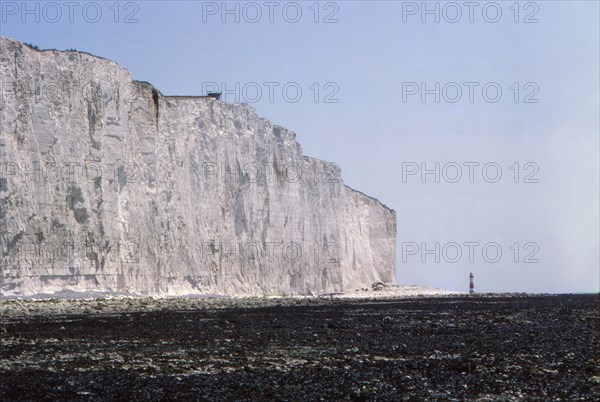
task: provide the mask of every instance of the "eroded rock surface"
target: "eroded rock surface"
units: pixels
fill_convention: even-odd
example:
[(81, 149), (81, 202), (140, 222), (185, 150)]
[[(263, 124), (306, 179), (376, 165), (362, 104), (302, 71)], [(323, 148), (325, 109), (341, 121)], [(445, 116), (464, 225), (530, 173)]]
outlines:
[(304, 156), (294, 133), (257, 116), (251, 106), (225, 103), (207, 97), (166, 97), (150, 84), (133, 81), (129, 72), (114, 62), (81, 52), (39, 51), (9, 38), (0, 37), (0, 78), (3, 96), (0, 111), (0, 204), (0, 295), (26, 295), (64, 291), (122, 292), (140, 294), (312, 294), (351, 290), (394, 280), (396, 223), (395, 212), (376, 200), (344, 185), (337, 165)]

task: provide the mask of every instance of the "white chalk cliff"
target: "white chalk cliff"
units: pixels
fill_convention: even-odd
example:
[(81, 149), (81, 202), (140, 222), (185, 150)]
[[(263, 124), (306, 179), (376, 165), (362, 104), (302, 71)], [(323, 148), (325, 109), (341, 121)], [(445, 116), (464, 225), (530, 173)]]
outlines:
[(45, 50), (41, 52), (10, 38), (0, 37), (0, 220), (0, 296), (27, 295), (65, 291), (88, 292), (122, 292), (151, 295), (214, 294), (251, 295), (287, 295), (345, 291), (370, 286), (374, 282), (395, 282), (396, 213), (380, 202), (344, 185), (337, 165), (305, 156), (293, 132), (257, 116), (251, 106), (226, 103), (206, 97), (166, 97), (150, 84), (133, 81), (129, 72), (114, 62), (82, 52)]

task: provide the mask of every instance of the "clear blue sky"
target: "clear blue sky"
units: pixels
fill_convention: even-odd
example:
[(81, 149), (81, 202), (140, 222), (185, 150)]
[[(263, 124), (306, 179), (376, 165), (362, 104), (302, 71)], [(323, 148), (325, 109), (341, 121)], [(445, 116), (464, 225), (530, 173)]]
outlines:
[[(584, 292), (599, 291), (599, 3), (595, 1), (549, 1), (527, 2), (480, 2), (471, 10), (461, 2), (427, 2), (427, 10), (439, 9), (439, 23), (435, 14), (423, 14), (422, 2), (381, 1), (295, 2), (255, 2), (226, 2), (232, 14), (223, 13), (224, 2), (178, 1), (103, 2), (77, 2), (70, 11), (65, 2), (27, 2), (28, 14), (20, 2), (0, 1), (0, 34), (45, 48), (84, 50), (113, 60), (130, 70), (134, 79), (149, 81), (167, 95), (200, 95), (210, 82), (248, 89), (236, 99), (253, 103), (259, 114), (296, 132), (305, 154), (338, 163), (345, 183), (396, 209), (398, 225), (397, 281), (464, 291), (468, 285), (468, 272), (474, 272), (478, 291)], [(402, 177), (410, 169), (425, 162), (430, 169), (440, 162), (440, 184), (429, 174), (424, 184), (418, 174)], [(483, 244), (496, 243), (503, 252), (497, 263), (486, 262), (482, 254)], [(422, 103), (419, 86), (424, 82), (430, 91), (440, 82), (440, 103), (431, 92)], [(430, 253), (422, 263), (421, 247), (433, 248), (440, 243), (440, 263)], [(495, 166), (501, 166), (503, 176), (494, 184), (485, 180), (494, 178)], [(466, 242), (479, 243), (471, 263)], [(271, 103), (265, 82), (278, 83)], [(457, 163), (462, 169), (462, 179), (451, 184)], [(468, 162), (475, 162), (473, 183), (468, 182)], [(293, 104), (294, 86), (302, 88), (302, 97)], [(463, 256), (454, 264), (456, 243), (460, 245)], [(255, 103), (256, 87), (256, 82), (264, 95)], [(496, 249), (488, 247), (486, 257), (493, 260)], [(496, 88), (503, 90), (500, 99), (493, 104)], [(473, 102), (469, 102), (469, 84), (473, 89)], [(488, 169), (484, 178), (481, 168), (489, 162)], [(287, 99), (281, 90), (288, 83)], [(316, 101), (315, 82), (320, 89)], [(420, 248), (412, 255), (414, 243)], [(235, 101), (230, 93), (226, 100)]]

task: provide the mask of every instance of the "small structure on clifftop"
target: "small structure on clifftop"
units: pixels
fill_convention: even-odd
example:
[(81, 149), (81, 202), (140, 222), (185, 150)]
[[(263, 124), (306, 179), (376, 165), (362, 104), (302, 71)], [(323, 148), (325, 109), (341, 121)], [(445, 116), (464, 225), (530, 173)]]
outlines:
[(220, 100), (220, 98), (222, 94), (221, 92), (208, 92), (207, 95), (207, 97), (212, 98), (218, 100)]

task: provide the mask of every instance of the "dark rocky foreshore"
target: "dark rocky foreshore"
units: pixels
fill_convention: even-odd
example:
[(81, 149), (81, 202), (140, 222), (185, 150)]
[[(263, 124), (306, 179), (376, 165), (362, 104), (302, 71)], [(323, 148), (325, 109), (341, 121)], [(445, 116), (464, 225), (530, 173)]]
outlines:
[(599, 400), (600, 394), (599, 295), (592, 295), (507, 297), (455, 296), (384, 300), (271, 299), (267, 300), (210, 299), (67, 301), (26, 302), (22, 301), (1, 301), (0, 311), (0, 400), (113, 400), (117, 399), (246, 400), (304, 400), (333, 399), (370, 400)]

